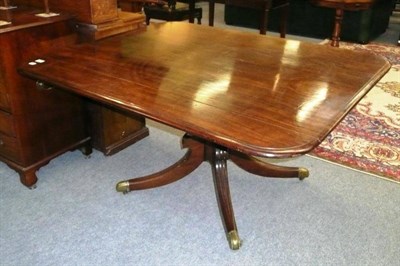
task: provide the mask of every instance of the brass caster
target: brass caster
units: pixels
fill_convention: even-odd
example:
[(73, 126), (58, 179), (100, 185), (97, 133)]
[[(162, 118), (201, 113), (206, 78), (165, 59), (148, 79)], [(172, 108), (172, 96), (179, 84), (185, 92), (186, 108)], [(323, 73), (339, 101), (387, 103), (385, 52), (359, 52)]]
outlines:
[(239, 249), (241, 245), (241, 241), (236, 230), (235, 230), (228, 232), (228, 239), (229, 245), (232, 250), (237, 250)]
[(122, 192), (124, 194), (128, 193), (130, 191), (129, 186), (129, 182), (127, 181), (123, 181), (119, 182), (116, 186), (117, 193), (118, 192)]
[(92, 152), (92, 147), (85, 145), (87, 146), (83, 146), (78, 149), (82, 152), (81, 153), (85, 156), (85, 159), (88, 159), (92, 157), (90, 156)]
[(309, 172), (308, 169), (300, 167), (299, 169), (299, 173), (298, 176), (300, 180), (302, 180), (308, 177), (309, 176)]

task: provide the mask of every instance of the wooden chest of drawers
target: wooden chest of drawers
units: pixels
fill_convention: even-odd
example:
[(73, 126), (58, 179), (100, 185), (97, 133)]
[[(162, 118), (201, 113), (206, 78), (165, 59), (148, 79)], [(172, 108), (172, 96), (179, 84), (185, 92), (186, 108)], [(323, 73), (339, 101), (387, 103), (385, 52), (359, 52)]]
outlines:
[[(19, 9), (13, 9), (3, 17), (12, 18), (12, 24), (0, 27), (0, 159), (18, 172), (22, 183), (29, 187), (33, 186), (37, 180), (35, 172), (53, 158), (70, 149), (81, 148), (83, 152), (87, 154), (91, 152), (91, 145), (105, 154), (110, 155), (145, 137), (149, 134), (143, 117), (133, 117), (97, 104), (88, 104), (85, 99), (70, 94), (56, 88), (51, 90), (36, 89), (34, 81), (23, 78), (17, 73), (18, 63), (37, 59), (46, 54), (54, 47), (71, 44), (80, 41), (93, 41), (123, 32), (136, 30), (144, 26), (144, 15), (117, 11), (117, 0), (84, 0), (80, 1), (60, 0), (50, 0), (50, 11), (62, 13), (61, 15), (49, 18), (40, 18), (34, 15), (44, 11), (43, 0), (14, 0), (12, 5), (17, 5)], [(73, 14), (73, 23), (71, 17), (67, 13)], [(28, 5), (29, 9), (23, 7)]]
[(54, 47), (74, 42), (76, 38), (74, 33), (69, 24), (71, 16), (63, 15), (52, 18), (40, 18), (34, 15), (40, 11), (19, 8), (11, 11), (12, 24), (0, 28), (0, 45), (1, 49), (0, 58), (0, 160), (4, 162), (19, 173), (21, 182), (28, 187), (34, 186), (37, 180), (36, 171), (56, 156), (71, 149), (85, 147), (85, 153), (90, 153), (89, 138), (85, 125), (84, 105), (81, 98), (60, 90), (45, 90), (36, 88), (35, 82), (24, 78), (16, 72), (20, 62), (34, 61)]

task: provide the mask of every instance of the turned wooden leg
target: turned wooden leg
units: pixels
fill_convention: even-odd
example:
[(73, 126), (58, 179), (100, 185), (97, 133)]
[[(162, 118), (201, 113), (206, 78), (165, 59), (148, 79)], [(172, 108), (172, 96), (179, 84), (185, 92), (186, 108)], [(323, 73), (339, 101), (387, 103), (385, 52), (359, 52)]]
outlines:
[(341, 30), (341, 26), (343, 18), (344, 13), (343, 9), (336, 9), (335, 19), (334, 30), (333, 30), (331, 46), (338, 47), (339, 47), (340, 36)]
[(256, 175), (267, 177), (292, 178), (298, 178), (301, 180), (309, 176), (309, 172), (306, 168), (298, 167), (291, 167), (281, 166), (270, 164), (250, 156), (241, 153), (231, 152), (230, 159), (238, 166), (246, 171)]
[(216, 147), (209, 147), (210, 151), (206, 153), (207, 157), (206, 159), (210, 162), (212, 169), (214, 180), (216, 195), (221, 215), (222, 220), (227, 236), (228, 241), (231, 249), (236, 250), (240, 248), (241, 242), (238, 233), (231, 200), (228, 178), (227, 165), (227, 159), (229, 158), (229, 154), (224, 150), (220, 149)]
[(178, 180), (184, 177), (190, 173), (194, 170), (203, 162), (204, 156), (204, 144), (201, 142), (187, 135), (182, 138), (182, 148), (188, 148), (188, 150), (184, 156), (177, 162), (171, 166), (157, 173), (150, 175), (142, 177), (119, 182), (116, 187), (116, 191), (126, 193), (132, 190), (139, 190), (153, 188), (169, 184)]

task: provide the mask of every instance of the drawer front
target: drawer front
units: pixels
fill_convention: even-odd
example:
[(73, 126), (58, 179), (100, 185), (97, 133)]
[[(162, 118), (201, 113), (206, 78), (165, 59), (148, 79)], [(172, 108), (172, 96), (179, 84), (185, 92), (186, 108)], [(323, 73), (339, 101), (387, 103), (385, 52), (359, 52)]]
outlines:
[(0, 111), (0, 132), (9, 136), (15, 137), (15, 131), (13, 121), (13, 116), (8, 113)]
[(8, 159), (17, 163), (21, 163), (21, 159), (20, 150), (18, 146), (17, 140), (14, 138), (0, 133), (0, 154)]
[(8, 100), (5, 82), (2, 71), (0, 71), (0, 109), (9, 110), (10, 110), (9, 102)]

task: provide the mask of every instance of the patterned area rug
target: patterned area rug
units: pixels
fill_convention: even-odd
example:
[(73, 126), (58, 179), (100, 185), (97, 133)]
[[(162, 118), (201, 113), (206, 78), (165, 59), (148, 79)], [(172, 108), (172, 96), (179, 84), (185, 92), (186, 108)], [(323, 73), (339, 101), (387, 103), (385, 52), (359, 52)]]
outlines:
[(365, 45), (341, 42), (339, 47), (343, 49), (360, 50), (368, 50), (386, 57), (392, 65), (390, 70), (344, 119), (331, 133), (310, 155), (336, 163), (345, 166), (381, 177), (392, 181), (400, 183), (400, 47), (379, 44), (373, 43)]

